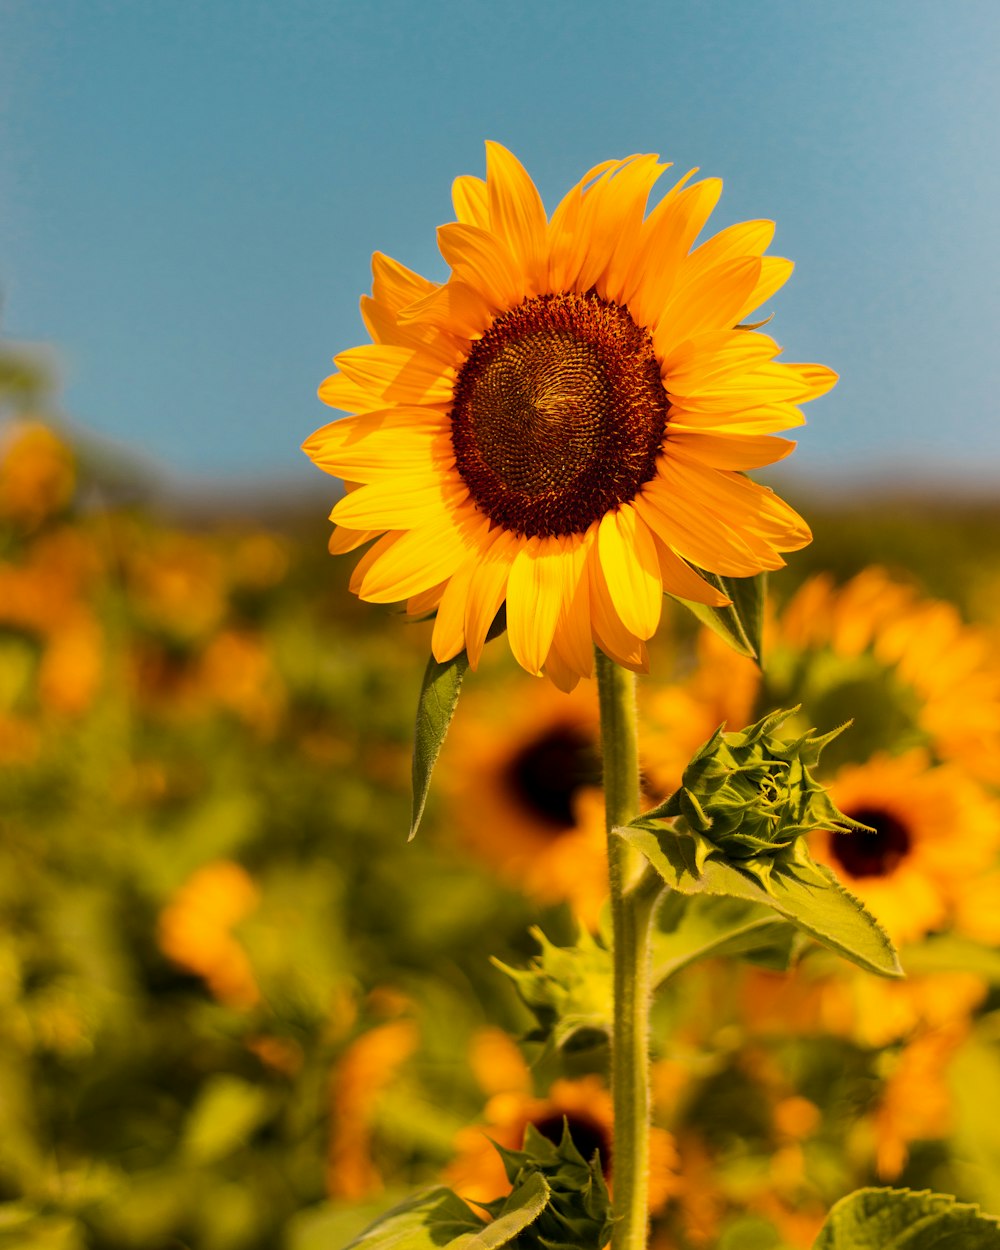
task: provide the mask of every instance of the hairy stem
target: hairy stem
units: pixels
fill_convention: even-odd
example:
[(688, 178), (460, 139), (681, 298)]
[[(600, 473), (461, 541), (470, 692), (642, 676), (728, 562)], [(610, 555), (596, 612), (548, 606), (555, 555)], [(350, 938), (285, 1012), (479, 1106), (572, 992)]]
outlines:
[(614, 1018), (611, 1056), (612, 1090), (615, 1116), (613, 1158), (614, 1207), (616, 1219), (612, 1243), (613, 1250), (645, 1250), (648, 1230), (649, 1102), (650, 927), (659, 892), (639, 882), (641, 874), (634, 851), (611, 830), (632, 820), (639, 811), (639, 771), (634, 675), (620, 668), (598, 649), (596, 656), (601, 725), (611, 903), (613, 924)]

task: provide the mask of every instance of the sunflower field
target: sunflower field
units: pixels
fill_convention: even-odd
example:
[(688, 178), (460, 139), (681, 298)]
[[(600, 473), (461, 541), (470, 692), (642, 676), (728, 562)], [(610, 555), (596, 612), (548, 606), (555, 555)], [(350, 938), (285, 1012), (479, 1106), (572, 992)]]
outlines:
[[(454, 716), (418, 837), (409, 843), (412, 725), (433, 625), (359, 603), (345, 589), (350, 570), (328, 556), (322, 514), (203, 519), (155, 508), (126, 470), (110, 468), (48, 419), (45, 381), (10, 351), (0, 361), (0, 1247), (34, 1250), (337, 1250), (415, 1189), (445, 1183), (470, 1202), (492, 1202), (510, 1186), (502, 1156), (539, 1137), (558, 1146), (567, 1127), (581, 1157), (598, 1156), (613, 1187), (612, 1114), (597, 968), (605, 951), (607, 890), (597, 699), (589, 680), (567, 695), (521, 670), (502, 645), (487, 645)], [(680, 787), (687, 762), (721, 723), (738, 731), (776, 707), (800, 707), (789, 727), (825, 733), (853, 720), (824, 750), (821, 775), (838, 810), (863, 829), (810, 834), (810, 849), (869, 909), (899, 949), (905, 979), (881, 980), (772, 924), (735, 924), (724, 948), (684, 967), (669, 913), (661, 915), (654, 957), (663, 982), (654, 1002), (650, 1202), (657, 1250), (809, 1250), (835, 1201), (869, 1184), (938, 1191), (1000, 1214), (1000, 515), (992, 508), (916, 499), (883, 506), (810, 504), (815, 541), (772, 580), (765, 624), (765, 673), (679, 609), (665, 615), (639, 688), (644, 804), (658, 804)]]

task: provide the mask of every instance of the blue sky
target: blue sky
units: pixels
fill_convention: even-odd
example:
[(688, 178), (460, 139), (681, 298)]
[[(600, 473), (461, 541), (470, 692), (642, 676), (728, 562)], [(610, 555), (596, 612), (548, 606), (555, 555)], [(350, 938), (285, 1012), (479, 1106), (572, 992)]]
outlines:
[(843, 375), (833, 394), (811, 405), (792, 467), (803, 477), (852, 484), (935, 476), (983, 482), (1000, 471), (1000, 250), (997, 246), (1000, 8), (994, 0), (853, 2), (556, 2), (260, 0), (0, 0), (0, 282), (6, 335), (56, 345), (64, 379), (63, 406), (83, 426), (128, 444), (182, 475), (279, 475), (306, 483), (317, 475), (297, 446), (329, 413), (314, 396), (332, 355), (365, 339), (356, 304), (370, 280), (370, 253), (381, 249), (435, 278), (444, 276), (433, 230), (450, 216), (449, 187), (456, 173), (483, 171), (483, 138), (499, 139), (522, 157), (550, 207), (585, 168), (609, 156), (648, 150), (725, 179), (725, 192), (712, 224), (769, 216), (779, 223), (774, 251), (797, 261), (796, 274), (775, 302), (774, 331), (790, 359), (821, 360)]

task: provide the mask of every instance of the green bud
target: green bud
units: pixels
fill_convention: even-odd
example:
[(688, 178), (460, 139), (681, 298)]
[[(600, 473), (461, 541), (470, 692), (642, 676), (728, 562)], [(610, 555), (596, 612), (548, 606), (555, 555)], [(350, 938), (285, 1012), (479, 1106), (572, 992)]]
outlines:
[(769, 856), (781, 856), (802, 836), (819, 828), (844, 831), (864, 827), (837, 810), (824, 788), (810, 775), (824, 747), (848, 726), (844, 725), (823, 736), (814, 736), (812, 731), (790, 742), (778, 738), (774, 732), (799, 709), (775, 711), (741, 732), (725, 732), (721, 726), (697, 752), (684, 770), (681, 788), (650, 816), (682, 818), (690, 830), (718, 848), (730, 862)]

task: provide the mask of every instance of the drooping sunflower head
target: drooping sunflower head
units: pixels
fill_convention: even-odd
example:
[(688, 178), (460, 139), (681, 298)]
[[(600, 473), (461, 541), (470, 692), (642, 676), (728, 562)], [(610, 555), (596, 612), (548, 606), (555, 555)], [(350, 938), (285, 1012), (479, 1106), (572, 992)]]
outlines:
[(735, 225), (691, 250), (722, 190), (719, 180), (680, 181), (647, 213), (648, 195), (666, 167), (654, 156), (634, 156), (596, 166), (567, 194), (549, 219), (530, 176), (506, 149), (487, 143), (487, 178), (460, 177), (453, 186), (456, 221), (438, 229), (438, 243), (451, 275), (437, 285), (376, 253), (372, 294), (361, 306), (373, 343), (341, 353), (319, 394), (326, 403), (355, 415), (317, 430), (304, 447), (319, 467), (344, 479), (349, 490), (333, 511), (332, 552), (347, 552), (374, 540), (355, 570), (351, 588), (369, 602), (405, 602), (412, 613), (436, 612), (432, 652), (442, 662), (465, 650), (476, 667), (490, 626), (505, 602), (511, 649), (524, 669), (547, 673), (564, 690), (592, 671), (594, 642), (619, 663), (638, 671), (647, 666), (646, 643), (658, 626), (663, 594), (718, 606), (727, 600), (691, 566), (739, 577), (782, 566), (781, 555), (810, 541), (806, 523), (770, 491), (747, 480), (743, 471), (780, 460), (795, 444), (772, 435), (803, 422), (798, 405), (828, 390), (836, 376), (822, 366), (779, 363), (777, 342), (740, 323), (788, 279), (791, 262), (763, 255), (774, 231), (769, 221)]

